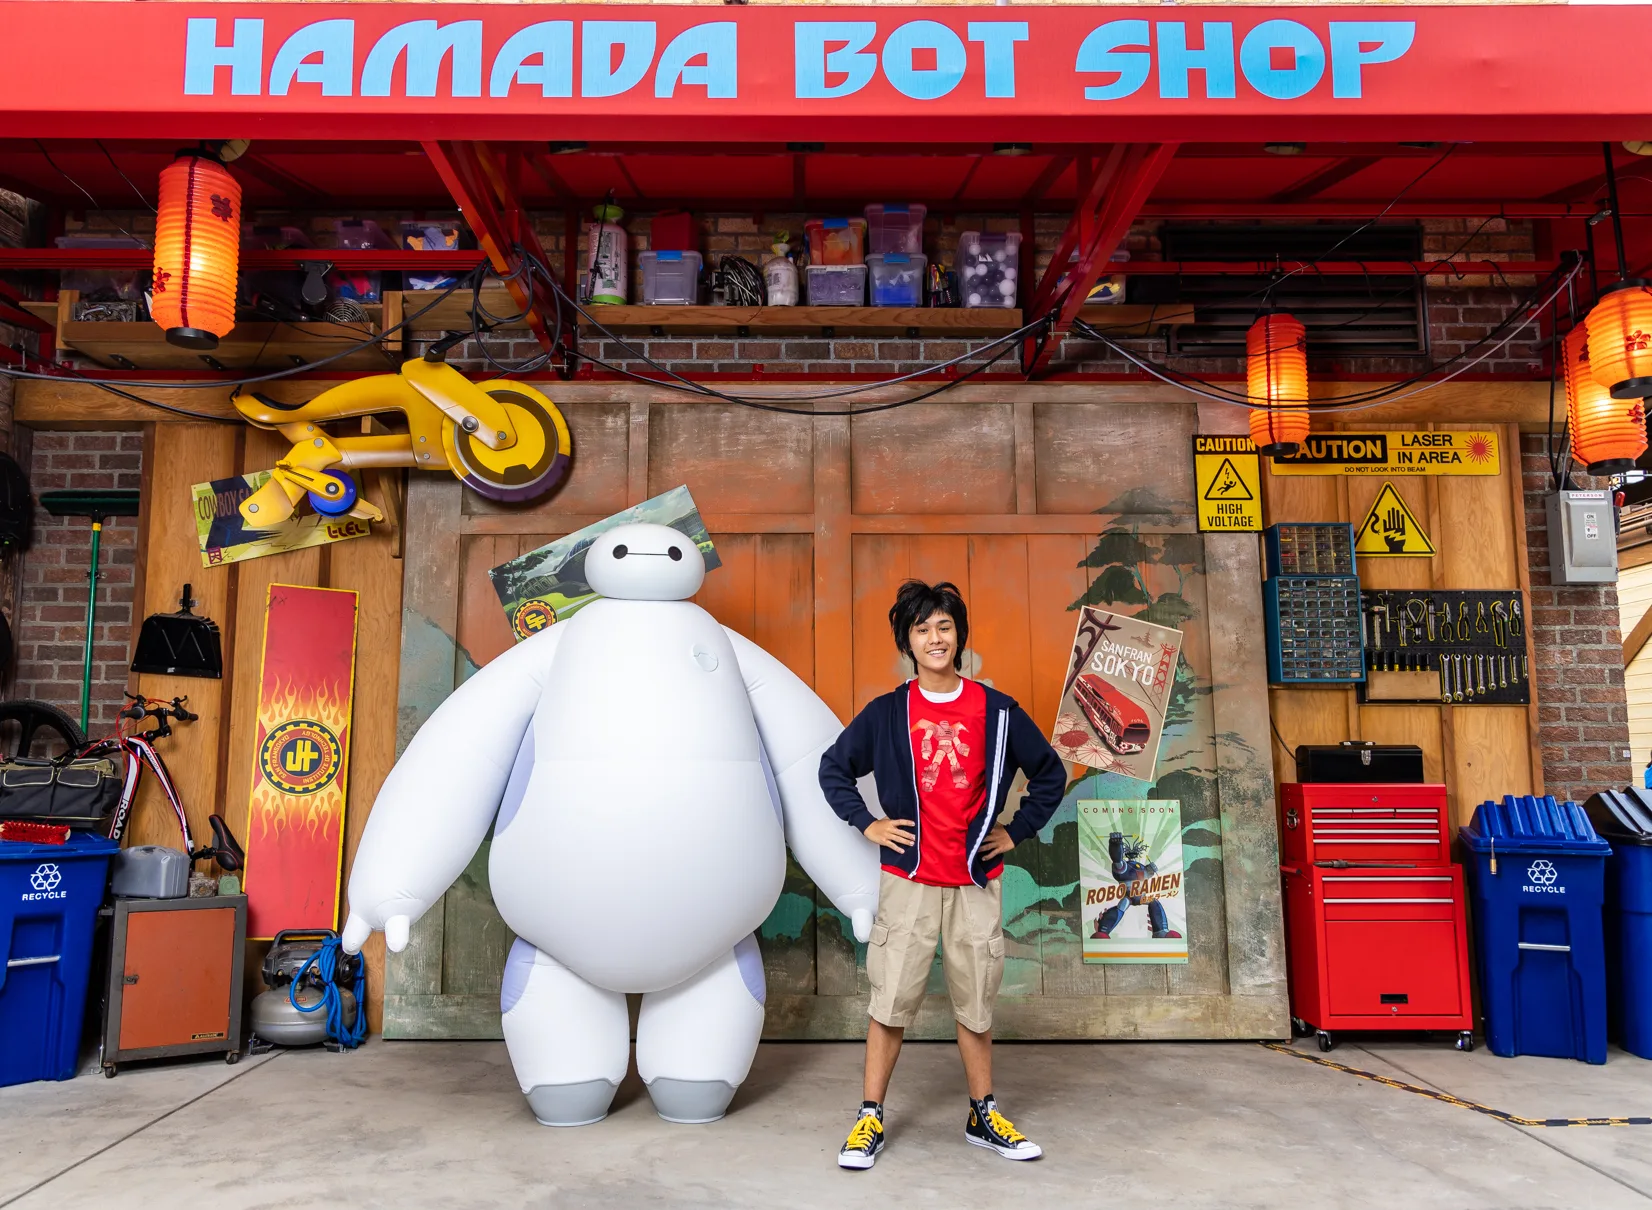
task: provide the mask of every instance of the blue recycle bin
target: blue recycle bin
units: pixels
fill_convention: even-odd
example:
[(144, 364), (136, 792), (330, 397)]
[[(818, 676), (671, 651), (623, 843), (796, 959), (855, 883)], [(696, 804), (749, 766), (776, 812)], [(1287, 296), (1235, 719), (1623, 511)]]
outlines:
[(1613, 854), (1605, 866), (1605, 938), (1609, 959), (1607, 979), (1609, 1033), (1631, 1053), (1652, 1060), (1652, 792), (1631, 787), (1622, 792), (1607, 791), (1594, 795), (1583, 805), (1596, 831), (1612, 845)]
[(64, 1080), (75, 1075), (91, 965), (95, 919), (104, 897), (109, 863), (118, 843), (89, 833), (72, 833), (65, 845), (38, 845), (0, 840), (0, 1086), (45, 1079)]
[(1576, 802), (1557, 803), (1553, 797), (1507, 796), (1500, 802), (1485, 801), (1459, 833), (1466, 850), (1487, 1047), (1499, 1056), (1535, 1055), (1576, 1059), (1598, 1064), (1606, 1061), (1607, 1033), (1605, 954), (1602, 914), (1605, 863), (1613, 850), (1596, 833), (1583, 809)]

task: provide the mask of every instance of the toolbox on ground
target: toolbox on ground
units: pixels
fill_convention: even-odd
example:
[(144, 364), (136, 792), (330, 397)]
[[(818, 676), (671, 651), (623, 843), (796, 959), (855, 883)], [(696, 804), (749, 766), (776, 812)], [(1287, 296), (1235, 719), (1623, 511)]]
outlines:
[(1485, 1031), (1489, 1049), (1501, 1056), (1534, 1055), (1577, 1059), (1599, 1064), (1607, 1061), (1605, 955), (1602, 913), (1606, 862), (1612, 848), (1598, 836), (1583, 809), (1575, 802), (1557, 803), (1553, 797), (1506, 796), (1501, 802), (1485, 801), (1459, 834), (1467, 850)]
[(1652, 791), (1631, 786), (1622, 791), (1606, 791), (1589, 798), (1583, 807), (1598, 835), (1612, 846), (1612, 855), (1606, 863), (1604, 893), (1605, 904), (1604, 927), (1607, 961), (1608, 1032), (1631, 1053), (1652, 1060)]
[(1316, 1032), (1320, 1049), (1331, 1050), (1338, 1030), (1453, 1030), (1460, 1050), (1473, 1048), (1465, 889), (1461, 869), (1450, 862), (1446, 788), (1436, 784), (1291, 784), (1282, 785), (1282, 865), (1291, 1011), (1298, 1032)]
[(129, 1061), (208, 1053), (221, 1055), (229, 1064), (240, 1060), (242, 1037), (242, 996), (247, 898), (240, 894), (168, 899), (117, 898), (107, 912), (111, 919), (111, 957), (103, 1006), (102, 1065), (105, 1075), (114, 1077), (118, 1065)]
[(104, 895), (110, 858), (117, 849), (115, 841), (82, 831), (58, 845), (0, 841), (0, 1085), (71, 1078), (75, 1075), (90, 973), (96, 915)]

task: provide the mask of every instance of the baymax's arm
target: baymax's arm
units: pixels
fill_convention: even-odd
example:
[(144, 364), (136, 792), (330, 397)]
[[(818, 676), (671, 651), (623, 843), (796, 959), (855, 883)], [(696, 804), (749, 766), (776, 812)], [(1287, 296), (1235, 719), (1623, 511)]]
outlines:
[[(824, 798), (818, 776), (821, 755), (839, 735), (843, 726), (814, 692), (772, 655), (725, 626), (739, 663), (763, 747), (770, 763), (782, 807), (786, 841), (811, 879), (850, 920), (857, 940), (868, 941), (876, 912), (880, 868), (877, 847), (854, 829), (846, 827)], [(861, 794), (877, 801), (869, 777), (860, 785)]]
[(554, 626), (502, 653), (453, 692), (421, 727), (386, 778), (370, 814), (352, 868), (348, 890), (349, 914), (343, 934), (344, 948), (355, 953), (373, 930), (384, 929), (388, 949), (399, 952), (407, 943), (411, 924), (435, 903), (465, 868), (485, 837), (500, 804), (522, 742), (544, 690), (564, 627)]

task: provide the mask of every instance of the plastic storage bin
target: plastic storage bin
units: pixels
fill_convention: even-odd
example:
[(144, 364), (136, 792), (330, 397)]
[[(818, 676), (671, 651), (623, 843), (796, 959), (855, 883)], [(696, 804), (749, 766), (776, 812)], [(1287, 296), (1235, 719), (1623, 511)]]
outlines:
[(0, 1086), (45, 1079), (64, 1080), (75, 1074), (92, 957), (95, 918), (104, 896), (109, 859), (118, 849), (116, 842), (87, 833), (73, 833), (64, 845), (37, 845), (0, 841)]
[(990, 307), (1013, 308), (1017, 305), (1019, 278), (1021, 237), (1019, 233), (988, 234), (977, 231), (965, 231), (960, 234), (954, 265), (960, 302), (963, 307)]
[(806, 270), (809, 305), (846, 306), (861, 306), (865, 304), (868, 267), (864, 264), (844, 266), (811, 264)]
[(643, 280), (643, 305), (693, 305), (698, 303), (702, 257), (700, 253), (689, 251), (642, 251), (637, 257)]
[(1605, 939), (1607, 956), (1608, 1033), (1634, 1055), (1652, 1059), (1652, 792), (1636, 787), (1620, 792), (1608, 791), (1592, 796), (1583, 806), (1598, 834), (1613, 847), (1605, 868)]
[(928, 262), (924, 256), (901, 253), (873, 254), (867, 255), (866, 262), (869, 273), (872, 306), (921, 307)]
[(812, 265), (859, 266), (864, 263), (866, 223), (864, 218), (826, 218), (808, 220), (805, 224), (809, 258)]
[(865, 207), (868, 252), (879, 254), (900, 253), (918, 255), (923, 253), (923, 230), (927, 207), (921, 204), (903, 205), (875, 204)]
[(1553, 797), (1507, 796), (1500, 802), (1484, 802), (1458, 834), (1466, 847), (1486, 1037), (1491, 1052), (1503, 1056), (1534, 1055), (1577, 1059), (1597, 1064), (1606, 1062), (1607, 1032), (1605, 956), (1602, 916), (1605, 865), (1612, 848), (1595, 833), (1583, 808), (1574, 802), (1558, 803)]

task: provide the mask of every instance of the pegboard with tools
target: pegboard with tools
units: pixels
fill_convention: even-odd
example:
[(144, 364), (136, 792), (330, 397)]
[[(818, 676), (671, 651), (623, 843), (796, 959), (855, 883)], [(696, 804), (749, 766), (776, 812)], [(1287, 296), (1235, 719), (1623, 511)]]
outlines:
[(1367, 670), (1374, 674), (1436, 674), (1428, 678), (1414, 676), (1373, 677), (1361, 690), (1360, 701), (1371, 703), (1527, 704), (1530, 700), (1530, 673), (1526, 644), (1526, 606), (1518, 590), (1429, 590), (1387, 589), (1360, 592)]

